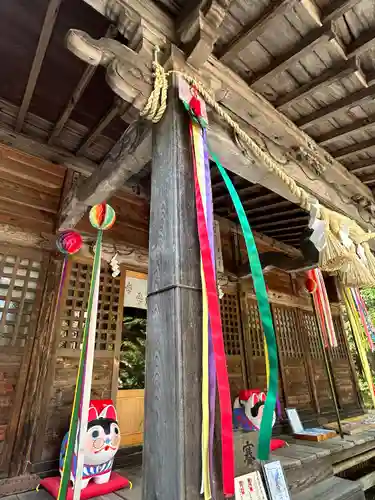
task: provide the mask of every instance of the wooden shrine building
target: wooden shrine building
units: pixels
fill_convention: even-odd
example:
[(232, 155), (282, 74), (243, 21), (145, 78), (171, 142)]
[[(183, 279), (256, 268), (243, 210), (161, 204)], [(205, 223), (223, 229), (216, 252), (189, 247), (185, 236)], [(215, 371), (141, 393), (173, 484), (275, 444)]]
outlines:
[[(88, 208), (107, 199), (117, 213), (117, 223), (104, 237), (92, 396), (117, 400), (123, 446), (117, 458), (120, 464), (139, 463), (143, 459), (147, 476), (144, 489), (145, 500), (194, 499), (199, 497), (200, 401), (200, 274), (187, 115), (178, 99), (175, 74), (171, 76), (167, 109), (161, 121), (155, 125), (140, 116), (153, 87), (152, 63), (156, 46), (160, 48), (159, 61), (169, 70), (187, 73), (203, 83), (213, 98), (295, 181), (322, 204), (348, 216), (366, 230), (375, 231), (375, 31), (375, 0), (192, 0), (2, 0), (0, 8), (0, 495), (35, 487), (38, 475), (56, 471), (61, 438), (68, 429), (90, 281), (95, 236), (87, 218)], [(208, 144), (227, 169), (240, 196), (256, 238), (259, 253), (274, 252), (265, 275), (277, 338), (280, 366), (280, 399), (283, 415), (274, 428), (277, 435), (289, 432), (283, 408), (296, 407), (305, 423), (333, 421), (335, 414), (310, 295), (305, 291), (305, 273), (291, 263), (303, 260), (299, 244), (308, 224), (310, 214), (298, 206), (296, 196), (265, 167), (209, 106)], [(251, 279), (243, 271), (247, 258), (235, 211), (215, 165), (211, 169), (215, 217), (218, 281), (222, 293), (221, 310), (232, 401), (242, 388), (266, 388), (264, 340)], [(312, 456), (300, 447), (299, 456), (284, 457), (290, 484), (298, 492), (375, 457), (375, 434), (335, 442), (336, 450)], [(358, 370), (348, 344), (340, 298), (334, 277), (325, 277), (339, 345), (328, 353), (341, 417), (363, 414), (364, 408), (358, 381)], [(124, 310), (135, 301), (144, 302), (148, 277), (148, 300), (146, 368), (145, 439), (143, 435), (143, 390), (121, 390), (119, 383), (121, 348), (124, 338)], [(75, 226), (84, 236), (84, 249), (68, 263), (66, 282), (55, 313), (62, 260), (55, 247), (57, 231)], [(110, 260), (117, 254), (121, 275), (113, 278)], [(139, 295), (130, 297), (131, 279), (139, 288)], [(357, 489), (351, 498), (364, 498)]]

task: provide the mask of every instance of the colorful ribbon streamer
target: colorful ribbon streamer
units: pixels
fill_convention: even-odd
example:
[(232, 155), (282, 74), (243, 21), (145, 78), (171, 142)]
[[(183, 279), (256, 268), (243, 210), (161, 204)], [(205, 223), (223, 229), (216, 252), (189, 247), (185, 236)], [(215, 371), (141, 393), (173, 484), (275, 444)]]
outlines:
[[(79, 441), (79, 436), (77, 432), (82, 405), (81, 405), (86, 364), (87, 350), (89, 338), (89, 331), (92, 320), (92, 311), (94, 302), (94, 298), (96, 294), (95, 289), (96, 284), (100, 284), (97, 280), (97, 274), (99, 276), (101, 252), (101, 237), (102, 233), (100, 230), (98, 237), (91, 280), (86, 320), (82, 340), (82, 345), (79, 363), (72, 413), (70, 423), (67, 447), (66, 453), (64, 461), (63, 470), (57, 500), (66, 500), (69, 484), (71, 471), (73, 464), (73, 457), (76, 441)], [(94, 342), (95, 340), (95, 334), (96, 320), (94, 323)], [(79, 477), (76, 473), (76, 478), (75, 487), (77, 484), (77, 480)], [(80, 481), (78, 481), (78, 488), (80, 488)], [(82, 472), (80, 477), (82, 478)]]
[(356, 307), (360, 317), (364, 330), (366, 334), (371, 352), (374, 352), (375, 348), (375, 333), (373, 325), (365, 304), (360, 293), (359, 289), (351, 288), (350, 287), (350, 291), (355, 302)]
[(353, 335), (354, 340), (361, 363), (364, 377), (368, 385), (373, 406), (375, 409), (375, 400), (374, 387), (371, 370), (368, 361), (366, 354), (366, 349), (364, 343), (363, 326), (361, 323), (354, 299), (349, 288), (342, 287), (342, 294), (344, 298), (347, 312)]
[(197, 159), (199, 162), (199, 153), (203, 138), (202, 131), (199, 124), (190, 121), (190, 133), (192, 146), (197, 218), (198, 232), (204, 278), (203, 289), (207, 299), (209, 318), (212, 336), (212, 344), (215, 357), (216, 377), (219, 397), (221, 424), (223, 492), (225, 496), (234, 496), (234, 453), (231, 402), (221, 321), (220, 307), (217, 293), (214, 262), (212, 258), (208, 231), (202, 194), (200, 187), (197, 166)]
[(211, 151), (210, 153), (219, 170), (229, 192), (238, 217), (245, 240), (255, 292), (258, 303), (260, 317), (266, 340), (269, 363), (269, 377), (268, 390), (259, 434), (257, 458), (261, 460), (268, 460), (269, 456), (272, 431), (273, 418), (277, 399), (278, 387), (278, 366), (277, 347), (275, 334), (273, 326), (272, 316), (262, 269), (254, 238), (244, 209), (240, 199), (230, 178), (217, 158)]
[(317, 268), (312, 270), (307, 271), (307, 275), (316, 285), (316, 292), (312, 294), (313, 299), (316, 311), (318, 312), (318, 319), (324, 339), (324, 344), (326, 348), (330, 345), (332, 347), (337, 347), (337, 339), (334, 327), (331, 310), (323, 276), (320, 269)]

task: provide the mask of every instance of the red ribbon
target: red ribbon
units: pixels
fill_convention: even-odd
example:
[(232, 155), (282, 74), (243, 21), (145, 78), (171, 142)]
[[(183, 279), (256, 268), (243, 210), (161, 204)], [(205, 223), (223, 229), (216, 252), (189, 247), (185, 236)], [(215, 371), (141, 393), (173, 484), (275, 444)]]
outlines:
[(217, 292), (213, 261), (212, 261), (208, 234), (202, 197), (200, 190), (197, 174), (197, 169), (194, 146), (192, 122), (189, 126), (193, 152), (194, 181), (195, 189), (198, 233), (199, 237), (201, 256), (206, 286), (209, 315), (212, 335), (213, 350), (215, 355), (216, 375), (220, 406), (221, 428), (223, 492), (225, 496), (229, 497), (234, 496), (234, 450), (232, 420), (232, 413), (230, 393), (221, 321), (220, 307)]

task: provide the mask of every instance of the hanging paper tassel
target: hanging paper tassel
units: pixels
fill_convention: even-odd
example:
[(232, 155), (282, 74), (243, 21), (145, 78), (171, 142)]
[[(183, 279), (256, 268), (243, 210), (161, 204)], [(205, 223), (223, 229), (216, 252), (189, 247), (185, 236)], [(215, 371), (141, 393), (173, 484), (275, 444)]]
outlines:
[(277, 399), (278, 387), (278, 364), (276, 340), (268, 297), (259, 256), (253, 235), (240, 199), (229, 176), (216, 157), (211, 151), (211, 156), (220, 172), (228, 190), (237, 213), (244, 237), (247, 250), (251, 273), (253, 278), (254, 287), (258, 304), (260, 317), (266, 339), (269, 363), (269, 378), (268, 391), (263, 413), (259, 435), (257, 455), (257, 458), (261, 460), (267, 460), (269, 456), (274, 413)]
[(203, 271), (204, 275), (204, 283), (207, 300), (212, 337), (212, 342), (215, 359), (216, 374), (219, 396), (221, 423), (223, 492), (225, 496), (234, 496), (234, 454), (232, 420), (232, 412), (227, 369), (221, 322), (220, 308), (216, 284), (214, 263), (212, 259), (209, 238), (202, 194), (200, 189), (198, 177), (196, 156), (199, 150), (202, 139), (202, 132), (198, 124), (190, 122), (190, 131), (193, 148), (193, 156), (194, 178), (196, 198), (197, 221)]
[[(71, 419), (66, 452), (58, 496), (58, 500), (66, 500), (72, 467), (75, 478), (73, 498), (79, 500), (80, 496), (82, 480), (84, 455), (84, 448), (83, 437), (87, 429), (88, 414), (91, 388), (93, 361), (94, 356), (96, 323), (100, 277), (100, 270), (102, 235), (102, 231), (111, 227), (115, 221), (115, 213), (109, 205), (95, 205), (90, 212), (90, 222), (95, 228), (99, 229), (97, 239), (87, 310), (87, 317), (82, 338), (82, 344)], [(77, 455), (76, 468), (74, 469), (73, 456), (76, 449)]]
[(360, 320), (352, 294), (348, 288), (342, 287), (341, 289), (345, 304), (354, 340), (360, 360), (364, 377), (368, 385), (373, 406), (375, 409), (375, 400), (374, 387), (371, 370), (368, 361), (363, 341), (363, 332)]

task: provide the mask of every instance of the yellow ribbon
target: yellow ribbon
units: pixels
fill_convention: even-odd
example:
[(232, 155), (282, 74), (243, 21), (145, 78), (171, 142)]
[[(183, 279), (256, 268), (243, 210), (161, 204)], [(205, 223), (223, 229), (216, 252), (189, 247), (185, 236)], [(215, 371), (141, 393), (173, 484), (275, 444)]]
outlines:
[[(202, 457), (202, 488), (205, 500), (211, 500), (210, 472), (209, 455), (209, 351), (208, 310), (207, 296), (202, 261), (201, 263), (202, 299), (202, 431), (202, 441), (201, 445)], [(200, 125), (193, 123), (193, 135), (198, 181), (203, 200), (206, 199), (205, 185), (204, 156), (203, 144)]]
[[(356, 307), (355, 302), (350, 292), (347, 288), (342, 287), (345, 304), (350, 324), (352, 329), (354, 341), (355, 342), (360, 359), (364, 375), (369, 388), (370, 394), (372, 401), (373, 407), (375, 407), (375, 399), (373, 382), (372, 375), (366, 354), (366, 349), (364, 346), (363, 338), (364, 334), (358, 313)], [(367, 346), (367, 341), (365, 345)]]

